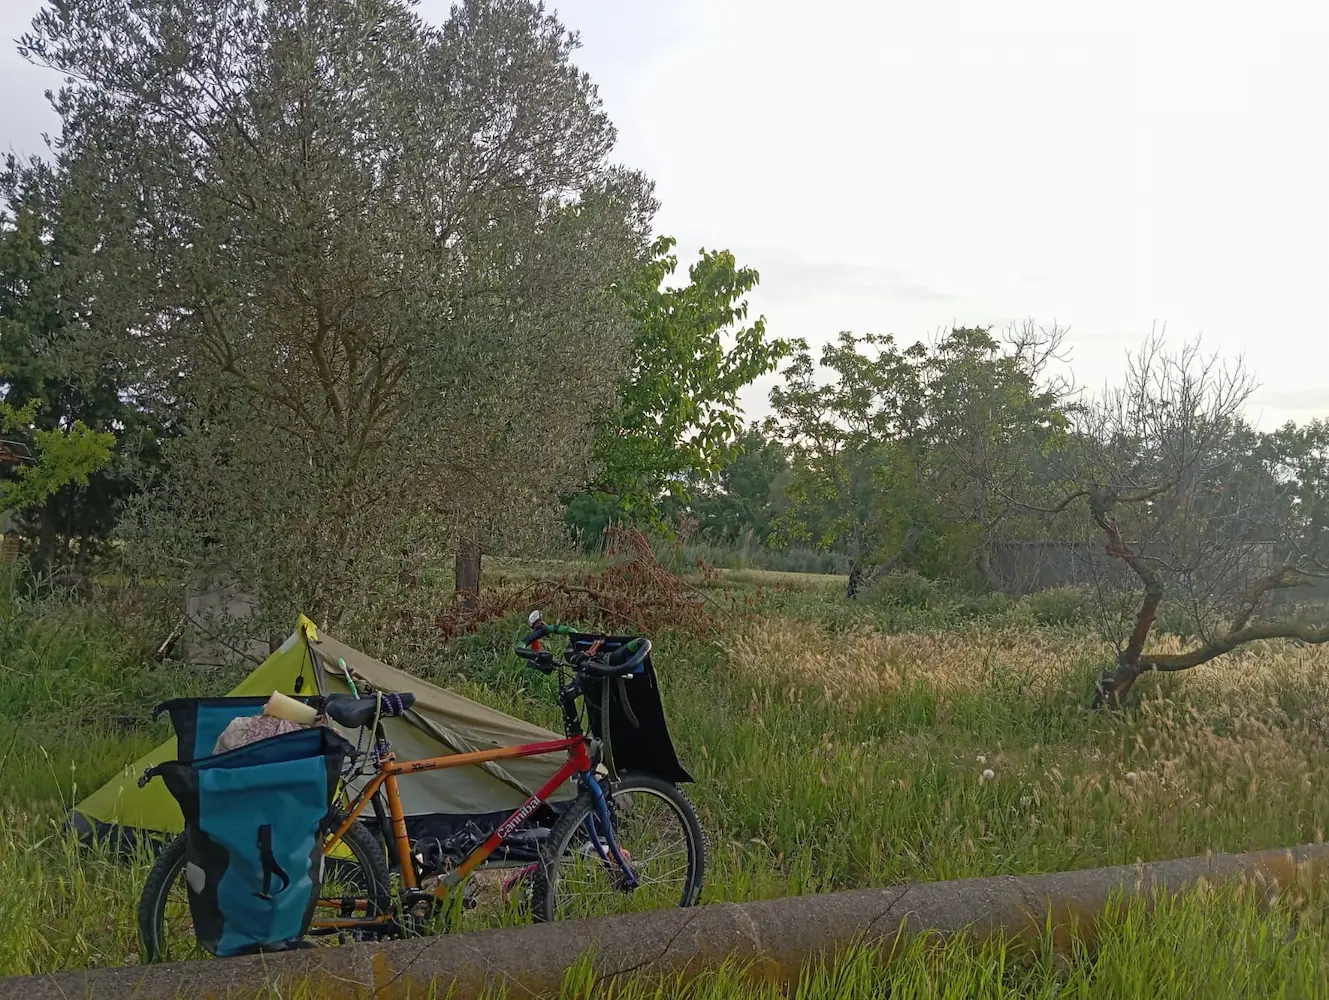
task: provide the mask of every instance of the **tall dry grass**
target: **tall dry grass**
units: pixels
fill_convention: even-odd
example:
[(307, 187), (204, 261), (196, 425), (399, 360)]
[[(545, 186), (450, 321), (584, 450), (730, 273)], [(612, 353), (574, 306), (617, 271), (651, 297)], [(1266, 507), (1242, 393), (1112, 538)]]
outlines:
[(1266, 848), (1320, 839), (1329, 810), (1329, 792), (1314, 778), (1329, 766), (1328, 650), (1248, 648), (1215, 670), (1142, 681), (1138, 707), (1117, 715), (1087, 708), (1091, 679), (1110, 651), (1092, 639), (1056, 630), (995, 630), (887, 635), (864, 629), (840, 633), (804, 622), (773, 620), (748, 629), (727, 643), (727, 662), (747, 697), (741, 711), (709, 729), (707, 786), (726, 785), (712, 805), (746, 847), (759, 846), (787, 876), (784, 888), (817, 889), (908, 880), (1052, 870), (1228, 850)]
[(804, 622), (770, 618), (734, 637), (726, 646), (733, 666), (766, 689), (786, 684), (786, 689), (820, 690), (827, 699), (847, 707), (867, 704), (920, 686), (938, 695), (975, 692), (995, 686), (1015, 685), (1032, 698), (1070, 692), (1085, 673), (1086, 662), (1103, 659), (1108, 649), (1092, 639), (1049, 630), (992, 630), (976, 627), (960, 632), (927, 632), (886, 634), (864, 625), (847, 632), (832, 632)]

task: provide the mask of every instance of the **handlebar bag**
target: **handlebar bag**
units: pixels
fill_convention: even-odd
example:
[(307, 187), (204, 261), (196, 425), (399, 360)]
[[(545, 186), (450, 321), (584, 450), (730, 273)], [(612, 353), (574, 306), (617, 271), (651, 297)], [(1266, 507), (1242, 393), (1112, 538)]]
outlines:
[(161, 776), (185, 816), (186, 882), (196, 937), (202, 948), (220, 957), (283, 949), (299, 941), (309, 929), (323, 876), (322, 844), (331, 826), (332, 805), (343, 765), (353, 748), (340, 735), (325, 727), (313, 727), (275, 736), (215, 755), (162, 763), (147, 773)]
[[(694, 781), (680, 762), (668, 730), (658, 683), (650, 655), (633, 673), (617, 677), (603, 678), (582, 677), (589, 730), (604, 744), (605, 763), (612, 775), (621, 770), (654, 775), (666, 781), (681, 783)], [(570, 639), (576, 647), (588, 648), (598, 639), (605, 639), (603, 650), (609, 653), (632, 640), (632, 636), (602, 636), (577, 634)]]

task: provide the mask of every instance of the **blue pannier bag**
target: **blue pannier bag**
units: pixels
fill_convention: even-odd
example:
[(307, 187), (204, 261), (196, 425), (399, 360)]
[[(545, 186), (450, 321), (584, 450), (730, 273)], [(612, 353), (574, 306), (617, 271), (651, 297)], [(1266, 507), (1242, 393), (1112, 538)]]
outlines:
[(167, 704), (180, 737), (180, 759), (151, 768), (143, 777), (161, 776), (179, 804), (185, 820), (186, 856), (185, 874), (196, 938), (207, 951), (221, 957), (284, 949), (298, 943), (309, 928), (321, 885), (324, 861), (321, 846), (331, 826), (332, 806), (343, 764), (354, 748), (332, 729), (320, 726), (282, 734), (215, 755), (195, 753), (199, 747), (209, 747), (230, 719), (259, 712), (262, 705), (220, 705), (254, 699), (187, 699)]

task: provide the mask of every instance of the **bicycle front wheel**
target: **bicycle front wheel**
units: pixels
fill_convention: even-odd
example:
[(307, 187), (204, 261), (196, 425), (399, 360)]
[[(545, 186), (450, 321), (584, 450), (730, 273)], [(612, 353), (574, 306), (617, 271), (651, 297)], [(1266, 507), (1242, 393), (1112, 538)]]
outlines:
[(609, 848), (597, 821), (593, 794), (585, 788), (551, 830), (533, 883), (531, 900), (534, 920), (540, 922), (697, 904), (704, 876), (706, 841), (694, 806), (677, 785), (649, 775), (627, 775), (605, 790), (616, 841), (637, 880), (633, 887), (618, 862), (600, 852)]

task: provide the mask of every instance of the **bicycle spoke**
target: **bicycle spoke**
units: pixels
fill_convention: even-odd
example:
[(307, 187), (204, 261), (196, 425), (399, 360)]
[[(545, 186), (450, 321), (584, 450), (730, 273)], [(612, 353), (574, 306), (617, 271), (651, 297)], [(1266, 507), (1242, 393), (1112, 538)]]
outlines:
[(677, 906), (686, 888), (689, 869), (689, 844), (677, 809), (666, 797), (635, 789), (626, 803), (615, 797), (615, 838), (637, 881), (635, 889), (627, 886), (627, 876), (612, 857), (606, 862), (582, 826), (583, 838), (564, 853), (557, 870), (557, 919)]

